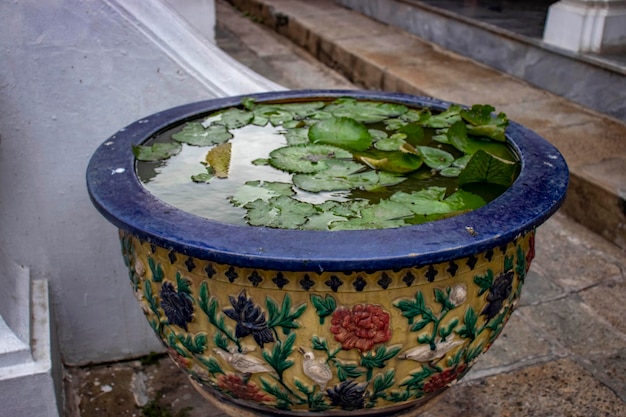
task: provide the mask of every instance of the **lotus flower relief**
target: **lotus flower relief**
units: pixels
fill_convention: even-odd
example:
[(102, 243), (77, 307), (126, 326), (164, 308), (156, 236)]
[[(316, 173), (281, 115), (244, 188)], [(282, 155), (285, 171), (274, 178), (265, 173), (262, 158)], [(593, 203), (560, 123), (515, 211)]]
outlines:
[(229, 296), (229, 298), (232, 308), (222, 310), (224, 314), (236, 322), (235, 334), (237, 338), (241, 338), (252, 335), (256, 343), (262, 348), (265, 343), (274, 342), (274, 337), (271, 331), (268, 327), (265, 316), (259, 306), (255, 305), (252, 299), (248, 298), (244, 288), (237, 297)]

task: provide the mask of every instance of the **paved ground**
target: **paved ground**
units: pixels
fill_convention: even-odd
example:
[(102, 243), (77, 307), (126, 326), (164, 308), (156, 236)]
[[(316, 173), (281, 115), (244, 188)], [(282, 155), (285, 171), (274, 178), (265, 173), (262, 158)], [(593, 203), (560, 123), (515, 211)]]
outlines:
[[(539, 229), (536, 246), (537, 256), (526, 283), (521, 305), (496, 343), (461, 382), (451, 388), (424, 417), (534, 416), (575, 417), (626, 416), (626, 257), (622, 249), (560, 213)], [(410, 89), (415, 77), (421, 77), (420, 88), (410, 92), (425, 93), (458, 102), (491, 102), (522, 122), (555, 139), (572, 165), (582, 172), (592, 158), (600, 166), (608, 156), (591, 147), (592, 142), (609, 144), (617, 158), (622, 158), (623, 144), (617, 143), (623, 125), (609, 120), (609, 133), (601, 133), (598, 126), (606, 119), (506, 76), (419, 41), (409, 55), (400, 41), (400, 35), (386, 33), (382, 36), (395, 41), (394, 48), (378, 43), (378, 56), (359, 44), (361, 37), (344, 38), (341, 44), (325, 43), (332, 34), (355, 26), (346, 23), (344, 15), (329, 5), (314, 10), (315, 1), (260, 1), (274, 4), (288, 18), (292, 39), (307, 16), (317, 15), (317, 29), (299, 41), (315, 53), (316, 59), (275, 32), (257, 24), (218, 0), (218, 42), (223, 49), (258, 72), (290, 88), (381, 88), (404, 91)], [(126, 416), (223, 417), (194, 391), (183, 374), (167, 358), (157, 357), (146, 360), (70, 369), (67, 375), (67, 417)], [(579, 149), (569, 149), (571, 143), (559, 140), (574, 130), (596, 129), (595, 141), (584, 142)], [(342, 69), (341, 54), (352, 60), (349, 80), (319, 63), (320, 56), (332, 56), (335, 68)], [(429, 71), (436, 72), (442, 56), (463, 75), (459, 81), (440, 70), (437, 79), (429, 78)], [(419, 71), (409, 72), (404, 66), (394, 66), (401, 56), (411, 56), (420, 55)], [(359, 20), (358, 34), (385, 30), (371, 22)], [(371, 72), (380, 54), (385, 54), (386, 65), (382, 73)], [(555, 112), (547, 122), (544, 113), (549, 110)], [(603, 180), (617, 181), (612, 173)], [(313, 37), (323, 31), (327, 38)], [(463, 89), (449, 87), (458, 82)], [(360, 60), (353, 57), (361, 51)]]

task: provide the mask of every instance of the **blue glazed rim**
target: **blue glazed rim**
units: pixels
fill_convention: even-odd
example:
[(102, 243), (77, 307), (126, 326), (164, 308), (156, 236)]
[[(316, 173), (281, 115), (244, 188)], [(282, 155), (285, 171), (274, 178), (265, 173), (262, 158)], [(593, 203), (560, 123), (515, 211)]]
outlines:
[(131, 150), (132, 144), (139, 144), (164, 130), (223, 108), (240, 105), (242, 97), (252, 97), (258, 102), (346, 97), (400, 103), (409, 106), (428, 107), (434, 110), (444, 110), (453, 103), (430, 98), (393, 93), (347, 90), (292, 90), (207, 100), (172, 108), (141, 119), (120, 130), (100, 146), (92, 156), (87, 171), (87, 186), (92, 203), (104, 217), (120, 229), (127, 231), (143, 240), (188, 256), (243, 267), (289, 271), (370, 271), (415, 267), (462, 258), (504, 245), (542, 224), (558, 209), (564, 200), (569, 180), (569, 171), (563, 158), (557, 149), (537, 134), (515, 122), (511, 122), (506, 132), (509, 142), (521, 159), (521, 172), (512, 186), (488, 205), (469, 213), (424, 224), (394, 229), (351, 231), (309, 231), (276, 229), (228, 224), (207, 219), (182, 211), (154, 197), (142, 185), (135, 174), (135, 161)]

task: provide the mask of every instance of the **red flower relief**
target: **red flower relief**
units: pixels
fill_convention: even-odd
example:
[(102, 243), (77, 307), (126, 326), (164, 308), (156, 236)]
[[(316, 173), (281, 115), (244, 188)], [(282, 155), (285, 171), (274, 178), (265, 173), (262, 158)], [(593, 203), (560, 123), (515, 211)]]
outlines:
[(344, 350), (348, 350), (356, 348), (363, 352), (371, 350), (375, 344), (387, 342), (391, 337), (391, 332), (389, 324), (390, 318), (389, 314), (383, 310), (380, 306), (356, 304), (351, 310), (344, 307), (337, 308), (332, 316), (330, 331), (335, 335), (335, 340), (341, 343)]
[(219, 387), (223, 390), (230, 393), (234, 397), (244, 400), (249, 400), (257, 402), (267, 402), (272, 400), (272, 398), (261, 391), (257, 385), (253, 383), (245, 381), (239, 376), (234, 374), (226, 375), (222, 374), (218, 376), (217, 382)]
[(450, 384), (463, 375), (467, 367), (464, 363), (453, 368), (449, 368), (440, 373), (433, 376), (424, 384), (423, 391), (426, 393), (433, 393)]

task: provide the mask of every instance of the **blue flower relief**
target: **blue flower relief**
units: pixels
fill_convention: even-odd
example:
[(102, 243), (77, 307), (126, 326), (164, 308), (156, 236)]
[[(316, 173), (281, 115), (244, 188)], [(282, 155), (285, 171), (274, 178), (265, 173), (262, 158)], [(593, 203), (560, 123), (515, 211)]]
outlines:
[(513, 271), (509, 271), (499, 275), (491, 286), (487, 298), (488, 303), (480, 314), (487, 316), (488, 321), (489, 320), (496, 316), (501, 310), (504, 302), (510, 295), (512, 291), (512, 284), (514, 276)]
[(274, 335), (268, 327), (265, 316), (262, 312), (259, 306), (255, 305), (252, 300), (248, 298), (245, 290), (242, 290), (237, 297), (229, 296), (230, 302), (233, 308), (225, 309), (223, 311), (226, 316), (237, 322), (235, 332), (236, 338), (241, 338), (252, 335), (256, 343), (262, 348), (265, 343), (274, 342)]
[(165, 313), (170, 324), (176, 325), (188, 332), (188, 328), (187, 324), (193, 319), (193, 307), (191, 298), (188, 293), (181, 292), (177, 292), (172, 284), (168, 282), (164, 282), (162, 286), (160, 294), (161, 300), (160, 305)]
[(335, 386), (331, 389), (326, 390), (333, 406), (338, 406), (342, 409), (348, 411), (365, 408), (365, 398), (367, 383), (362, 383), (360, 384), (353, 380), (346, 380)]

